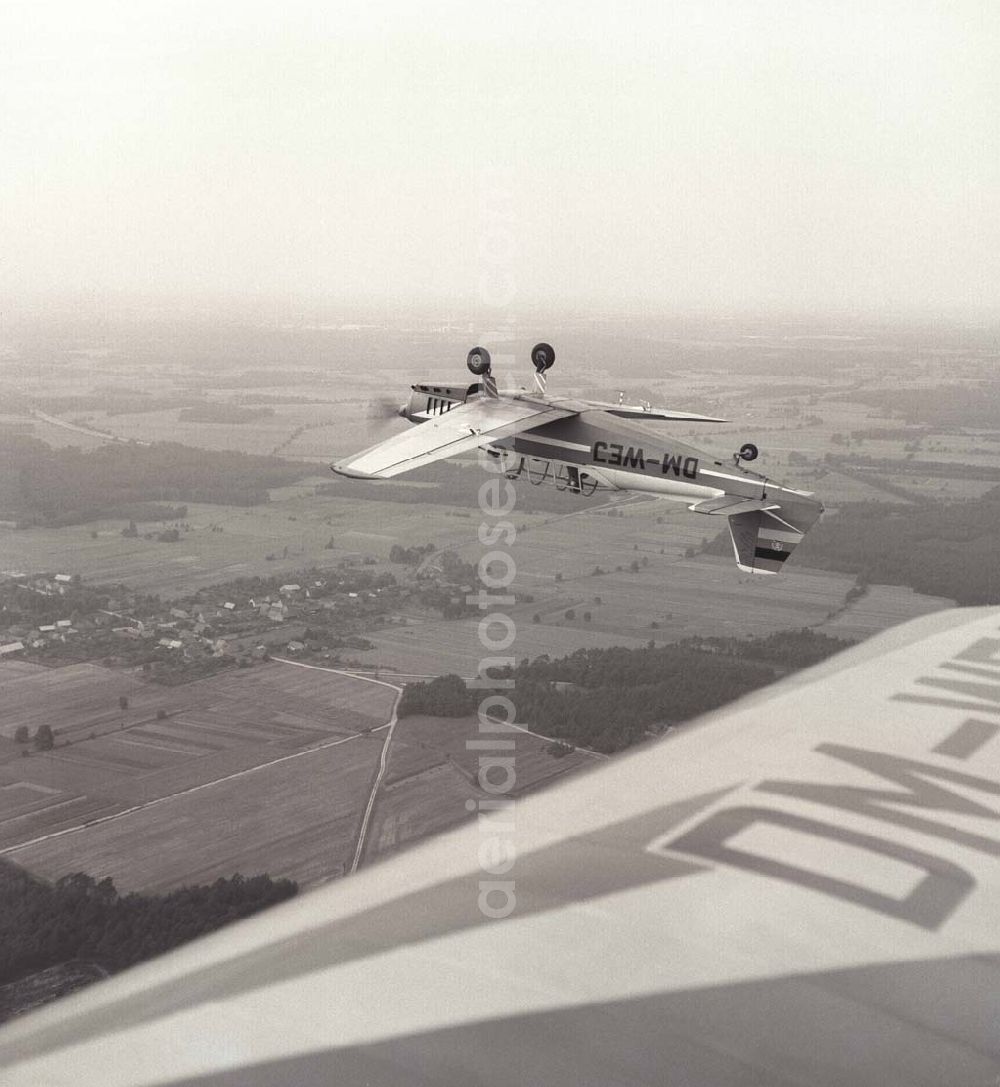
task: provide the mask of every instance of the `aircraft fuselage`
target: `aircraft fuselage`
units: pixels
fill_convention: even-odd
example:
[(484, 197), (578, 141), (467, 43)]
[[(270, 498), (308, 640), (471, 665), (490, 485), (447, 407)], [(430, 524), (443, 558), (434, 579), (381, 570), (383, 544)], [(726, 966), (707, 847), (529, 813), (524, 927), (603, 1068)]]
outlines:
[(725, 462), (705, 452), (642, 424), (626, 422), (600, 410), (591, 410), (491, 443), (504, 459), (504, 468), (510, 473), (534, 473), (536, 479), (543, 461), (562, 470), (561, 481), (571, 490), (586, 493), (598, 487), (645, 492), (692, 503), (730, 495), (752, 500), (775, 499), (786, 509), (802, 505), (802, 513), (813, 513), (810, 523), (823, 507), (807, 492), (790, 489), (730, 461)]

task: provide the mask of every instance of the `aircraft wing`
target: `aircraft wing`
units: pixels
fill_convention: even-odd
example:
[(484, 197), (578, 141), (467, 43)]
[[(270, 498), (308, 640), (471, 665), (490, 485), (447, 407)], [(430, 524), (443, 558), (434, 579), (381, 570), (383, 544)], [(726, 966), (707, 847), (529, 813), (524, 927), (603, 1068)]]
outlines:
[(475, 399), (332, 465), (332, 471), (353, 478), (389, 478), (429, 463), (471, 450), (499, 439), (577, 413), (567, 408), (548, 405), (543, 402), (504, 397)]
[[(0, 1030), (0, 1077), (6, 1087), (278, 1087), (414, 1087), (541, 1085), (548, 1087), (802, 1087), (989, 1087), (1000, 1072), (1000, 607), (941, 612), (904, 625), (555, 787), (264, 913), (13, 1022)], [(516, 745), (489, 754), (517, 759)]]
[(646, 408), (642, 406), (618, 405), (595, 405), (612, 415), (627, 419), (642, 420), (725, 423), (731, 421), (723, 418), (708, 416), (703, 414), (658, 408)]

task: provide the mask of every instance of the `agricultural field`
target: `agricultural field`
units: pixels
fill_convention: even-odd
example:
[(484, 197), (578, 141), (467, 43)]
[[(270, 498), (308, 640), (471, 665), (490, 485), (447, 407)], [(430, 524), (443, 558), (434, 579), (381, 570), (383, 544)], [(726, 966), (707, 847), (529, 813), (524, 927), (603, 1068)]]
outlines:
[[(327, 427), (331, 421), (347, 413), (345, 406), (331, 402), (269, 405), (275, 414), (240, 423), (214, 423), (185, 420), (182, 416), (182, 409), (174, 408), (164, 410), (125, 414), (87, 413), (87, 418), (97, 429), (106, 430), (120, 437), (145, 441), (174, 441), (198, 448), (239, 451), (258, 454), (283, 453), (295, 434), (313, 427)], [(336, 450), (318, 449), (317, 456), (324, 456)], [(235, 400), (217, 402), (235, 406)]]
[(819, 632), (835, 637), (862, 640), (890, 627), (935, 611), (954, 607), (954, 601), (944, 598), (917, 593), (907, 588), (899, 586), (871, 585), (863, 596), (849, 603), (844, 610), (816, 627)]
[(98, 878), (111, 875), (120, 891), (160, 892), (184, 885), (207, 883), (221, 876), (266, 873), (274, 878), (288, 877), (305, 886), (342, 874), (352, 859), (362, 813), (382, 746), (381, 735), (357, 737), (228, 779), (182, 796), (169, 798), (123, 817), (7, 853), (8, 857), (37, 875), (52, 878), (80, 869)]
[[(468, 802), (473, 806), (486, 796), (477, 783), (480, 750), (469, 749), (466, 743), (483, 738), (476, 718), (448, 719), (420, 716), (402, 718), (396, 728), (383, 784), (376, 802), (365, 855), (366, 860), (445, 829), (469, 817)], [(549, 742), (528, 732), (504, 733), (504, 739), (513, 739), (516, 746), (501, 753), (512, 758), (516, 782), (508, 795), (513, 799), (569, 773), (593, 766), (596, 758), (578, 751), (558, 757), (546, 750)]]
[[(363, 812), (382, 747), (382, 718), (369, 716), (372, 698), (382, 699), (376, 713), (387, 716), (395, 695), (391, 688), (318, 669), (297, 669), (276, 663), (261, 670), (254, 703), (264, 712), (250, 722), (242, 691), (243, 721), (219, 711), (219, 703), (87, 742), (1, 768), (5, 778), (30, 761), (30, 771), (0, 788), (0, 826), (15, 820), (32, 839), (24, 845), (7, 844), (2, 853), (37, 875), (52, 878), (82, 869), (99, 879), (110, 875), (120, 889), (154, 892), (226, 876), (262, 872), (308, 885), (341, 875), (350, 865)], [(466, 804), (487, 796), (476, 784), (479, 754), (466, 743), (481, 737), (477, 720), (411, 717), (398, 722), (367, 840), (366, 861), (470, 817)], [(594, 763), (595, 757), (582, 751), (555, 756), (544, 738), (520, 731), (513, 733), (516, 779), (513, 798)], [(70, 819), (100, 820), (62, 835), (52, 808), (71, 807)], [(304, 682), (298, 705), (279, 711), (292, 680)], [(126, 800), (134, 809), (119, 814), (93, 794), (103, 787), (105, 802), (117, 784), (118, 811)], [(301, 720), (303, 705), (321, 696), (336, 703)], [(215, 694), (223, 701), (235, 692), (224, 687)], [(376, 731), (350, 732), (367, 721)], [(217, 678), (190, 686), (218, 686)]]
[[(76, 664), (54, 669), (15, 660), (0, 662), (0, 699), (2, 703), (0, 735), (10, 739), (18, 726), (25, 725), (33, 735), (41, 724), (49, 725), (64, 738), (77, 738), (94, 730), (103, 731), (120, 728), (125, 715), (134, 720), (155, 716), (156, 710), (169, 706), (171, 694), (167, 689), (144, 683), (135, 673), (114, 671), (91, 664)], [(127, 698), (130, 708), (124, 713), (118, 704), (121, 697)]]
[(105, 442), (101, 438), (73, 431), (58, 425), (35, 418), (27, 414), (16, 414), (0, 413), (0, 430), (40, 440), (53, 448), (74, 447), (87, 451), (97, 448)]
[[(868, 595), (845, 608), (847, 595), (856, 583), (850, 575), (791, 566), (773, 579), (742, 573), (729, 558), (701, 555), (691, 558), (647, 553), (649, 564), (636, 572), (605, 567), (605, 574), (567, 570), (557, 583), (558, 541), (537, 530), (513, 546), (518, 569), (530, 572), (514, 584), (535, 594), (534, 601), (505, 609), (516, 627), (515, 641), (504, 653), (520, 659), (546, 654), (554, 658), (582, 649), (619, 645), (638, 647), (651, 640), (661, 644), (692, 636), (761, 636), (783, 630), (809, 627), (843, 637), (864, 638), (892, 624), (955, 605), (950, 600), (919, 594), (901, 586), (872, 586)], [(379, 667), (406, 673), (475, 675), (481, 658), (491, 655), (481, 646), (476, 618), (460, 620), (415, 619), (367, 635), (377, 648), (353, 654), (366, 667)], [(608, 554), (595, 549), (595, 535), (588, 530), (585, 538), (589, 558)], [(629, 562), (644, 552), (624, 551)], [(628, 519), (611, 519), (610, 524), (628, 526)], [(503, 633), (498, 626), (489, 635), (497, 639)]]
[[(4, 693), (4, 732), (8, 734), (19, 724), (44, 720), (55, 729), (56, 748), (22, 758), (8, 739), (0, 752), (0, 845), (11, 858), (32, 868), (32, 850), (45, 846), (44, 856), (85, 857), (88, 843), (113, 836), (119, 865), (143, 864), (148, 852), (141, 831), (148, 814), (191, 799), (197, 812), (240, 813), (238, 796), (258, 797), (257, 780), (284, 782), (298, 774), (302, 779), (295, 791), (312, 787), (322, 774), (308, 765), (313, 758), (348, 789), (372, 776), (382, 744), (377, 732), (389, 718), (396, 693), (389, 687), (338, 673), (274, 662), (167, 689), (137, 683), (133, 677), (86, 664), (54, 669), (4, 661), (0, 666), (0, 688)], [(201, 832), (213, 819), (181, 815), (177, 824)], [(283, 849), (255, 831), (251, 841), (280, 855)], [(193, 838), (188, 845), (181, 834), (177, 844), (179, 858), (189, 848), (191, 861), (198, 857)], [(258, 800), (238, 818), (269, 817)], [(142, 809), (82, 830), (70, 829), (135, 808)], [(305, 863), (305, 838), (300, 836), (296, 863)], [(117, 700), (125, 692), (129, 702), (123, 712)], [(255, 775), (254, 788), (244, 789), (249, 774)]]
[[(329, 481), (323, 476), (296, 486), (276, 489), (269, 503), (249, 508), (191, 503), (176, 544), (120, 535), (127, 522), (120, 519), (56, 528), (17, 529), (0, 526), (0, 553), (4, 570), (69, 570), (94, 583), (122, 583), (167, 598), (185, 595), (197, 589), (243, 576), (267, 576), (312, 566), (333, 567), (346, 556), (371, 555), (385, 559), (394, 543), (418, 544), (433, 542), (439, 547), (475, 539), (476, 524), (466, 511), (443, 506), (422, 505), (417, 519), (408, 504), (312, 495), (315, 485)], [(163, 530), (164, 523), (139, 523), (140, 533)], [(527, 524), (540, 519), (537, 515), (524, 515)]]
[[(804, 569), (788, 569), (775, 579), (741, 573), (729, 559), (705, 556), (688, 559), (662, 559), (658, 556), (645, 568), (596, 576), (582, 574), (566, 575), (559, 583), (551, 582), (534, 602), (507, 609), (516, 627), (515, 641), (505, 653), (520, 659), (546, 654), (557, 658), (579, 649), (615, 645), (642, 646), (651, 639), (662, 644), (693, 635), (736, 636), (765, 635), (779, 630), (818, 627), (844, 606), (846, 594), (854, 585), (853, 578), (842, 574)], [(353, 654), (367, 667), (377, 666), (413, 674), (454, 672), (463, 675), (475, 675), (479, 661), (489, 654), (480, 643), (477, 618), (462, 620), (430, 620), (391, 627), (368, 635), (377, 649)], [(906, 589), (897, 592), (930, 612), (941, 604), (934, 598), (920, 598)], [(502, 632), (498, 626), (490, 635), (498, 639)]]

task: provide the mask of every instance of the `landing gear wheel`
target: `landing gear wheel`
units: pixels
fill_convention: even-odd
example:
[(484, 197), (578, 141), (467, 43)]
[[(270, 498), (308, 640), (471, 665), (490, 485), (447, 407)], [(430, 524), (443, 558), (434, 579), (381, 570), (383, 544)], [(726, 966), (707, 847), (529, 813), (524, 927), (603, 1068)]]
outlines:
[(469, 370), (476, 376), (481, 376), (489, 372), (491, 367), (491, 360), (489, 352), (483, 347), (477, 346), (469, 351), (467, 358), (467, 365)]
[(756, 445), (748, 442), (741, 446), (738, 455), (739, 459), (746, 461), (753, 461), (757, 459), (759, 451)]
[(550, 344), (542, 342), (535, 345), (532, 349), (530, 354), (531, 360), (537, 372), (541, 373), (549, 369), (554, 364), (555, 358), (555, 352)]

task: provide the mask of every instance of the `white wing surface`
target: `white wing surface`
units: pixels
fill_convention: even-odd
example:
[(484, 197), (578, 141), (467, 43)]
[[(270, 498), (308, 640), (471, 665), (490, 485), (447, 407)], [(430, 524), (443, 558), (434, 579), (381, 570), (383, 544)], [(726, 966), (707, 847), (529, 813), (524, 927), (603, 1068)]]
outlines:
[(551, 1087), (786, 1087), (988, 1087), (1000, 1071), (1000, 608), (942, 612), (903, 626), (568, 782), (325, 887), (34, 1013), (0, 1030), (0, 1078), (6, 1087), (220, 1087), (361, 1087), (503, 1087), (537, 1083)]
[(535, 401), (504, 397), (499, 399), (484, 398), (471, 401), (332, 465), (333, 471), (352, 478), (389, 478), (429, 463), (471, 450), (488, 443), (577, 413), (572, 410)]
[(670, 421), (693, 422), (725, 423), (731, 420), (695, 413), (659, 408), (647, 408), (643, 406), (593, 404), (609, 414), (623, 418), (638, 420), (665, 420)]

